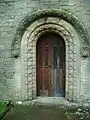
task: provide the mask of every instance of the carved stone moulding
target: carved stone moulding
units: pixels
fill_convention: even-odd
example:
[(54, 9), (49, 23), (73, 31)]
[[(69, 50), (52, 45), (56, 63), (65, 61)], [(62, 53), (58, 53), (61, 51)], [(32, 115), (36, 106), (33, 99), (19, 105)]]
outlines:
[[(50, 22), (49, 16), (47, 19), (47, 21), (46, 21), (39, 19), (40, 23), (37, 23), (37, 21), (33, 23), (32, 24), (32, 25), (27, 28), (27, 30), (30, 34), (27, 41), (27, 39), (24, 40), (28, 42), (25, 43), (30, 44), (28, 45), (33, 47), (32, 48), (33, 53), (31, 55), (31, 51), (30, 54), (27, 55), (27, 59), (25, 64), (27, 67), (28, 63), (27, 61), (30, 59), (30, 56), (34, 56), (33, 59), (33, 63), (30, 62), (30, 65), (33, 66), (34, 66), (33, 69), (32, 68), (30, 72), (29, 70), (25, 73), (28, 75), (32, 72), (32, 76), (35, 76), (33, 77), (35, 78), (31, 77), (31, 78), (33, 82), (32, 82), (34, 87), (35, 85), (36, 87), (36, 67), (35, 69), (36, 63), (36, 45), (37, 41), (41, 35), (42, 35), (46, 32), (53, 32), (59, 35), (63, 38), (66, 45), (66, 66), (71, 68), (70, 70), (69, 68), (66, 74), (66, 76), (69, 76), (67, 77), (66, 78), (66, 82), (67, 80), (66, 84), (67, 84), (66, 87), (66, 97), (67, 99), (69, 95), (67, 94), (68, 92), (71, 96), (70, 95), (70, 99), (73, 99), (72, 92), (73, 94), (73, 87), (72, 85), (72, 89), (69, 90), (69, 84), (70, 86), (69, 81), (70, 83), (74, 82), (70, 80), (73, 80), (74, 76), (74, 74), (75, 70), (72, 68), (74, 63), (74, 65), (76, 65), (75, 61), (73, 64), (74, 59), (73, 55), (73, 51), (72, 53), (69, 52), (67, 52), (74, 49), (73, 45), (74, 46), (73, 42), (76, 40), (75, 38), (71, 36), (74, 36), (72, 32), (70, 32), (70, 30), (66, 28), (67, 27), (62, 24), (61, 23), (58, 18), (51, 18), (54, 20), (58, 21), (58, 23), (56, 22), (55, 21), (52, 25), (52, 21)], [(34, 94), (33, 93), (32, 98), (34, 98), (36, 93), (35, 92), (36, 90), (35, 89), (37, 88), (33, 87), (32, 86), (32, 90)], [(69, 61), (69, 55), (72, 60), (72, 62)], [(28, 76), (27, 79), (28, 82), (28, 84), (30, 80)], [(27, 50), (28, 52), (30, 48), (28, 47)], [(68, 48), (69, 46), (69, 42), (70, 44), (70, 49)], [(31, 88), (30, 90), (27, 92), (31, 92)], [(68, 81), (68, 78), (72, 78), (73, 79), (69, 79)], [(72, 72), (69, 71), (72, 69)], [(31, 85), (30, 83), (29, 87)]]
[[(87, 30), (81, 21), (80, 21), (78, 17), (77, 17), (73, 14), (63, 9), (64, 10), (60, 9), (62, 10), (52, 9), (45, 9), (47, 10), (43, 9), (45, 10), (39, 10), (32, 13), (27, 14), (25, 18), (24, 16), (24, 19), (20, 21), (20, 22), (17, 29), (12, 42), (12, 48), (11, 52), (13, 57), (17, 58), (19, 56), (20, 52), (20, 46), (22, 37), (27, 27), (29, 26), (35, 21), (41, 18), (54, 17), (58, 17), (56, 18), (62, 19), (66, 21), (72, 25), (80, 35), (81, 39), (82, 46), (81, 49), (81, 56), (86, 57), (88, 57), (90, 54), (88, 45), (89, 46), (90, 46), (89, 37), (89, 35)], [(47, 22), (47, 19), (46, 20)], [(84, 46), (86, 47), (83, 47)]]

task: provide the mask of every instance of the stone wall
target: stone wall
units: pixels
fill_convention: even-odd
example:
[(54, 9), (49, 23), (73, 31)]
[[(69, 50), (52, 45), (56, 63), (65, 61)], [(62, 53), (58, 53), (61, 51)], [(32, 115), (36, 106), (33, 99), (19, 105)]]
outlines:
[[(90, 36), (90, 10), (89, 5), (90, 3), (87, 4), (87, 3), (81, 0), (81, 1), (79, 0), (78, 2), (75, 0), (73, 0), (73, 2), (70, 0), (52, 0), (54, 1), (48, 0), (8, 0), (1, 0), (0, 3), (0, 99), (21, 99), (21, 84), (20, 71), (20, 67), (19, 58), (16, 59), (11, 56), (11, 49), (12, 41), (16, 32), (16, 30), (20, 21), (29, 13), (31, 13), (40, 9), (48, 8), (50, 6), (51, 9), (65, 9), (68, 11), (70, 11), (78, 17), (83, 23), (87, 29)], [(81, 77), (80, 86), (80, 96), (81, 100), (89, 99), (90, 97), (89, 89), (90, 83), (90, 67), (89, 69), (90, 61), (90, 57), (88, 58), (83, 58), (80, 63), (82, 67), (80, 77)], [(18, 79), (16, 79), (17, 77), (18, 75)]]

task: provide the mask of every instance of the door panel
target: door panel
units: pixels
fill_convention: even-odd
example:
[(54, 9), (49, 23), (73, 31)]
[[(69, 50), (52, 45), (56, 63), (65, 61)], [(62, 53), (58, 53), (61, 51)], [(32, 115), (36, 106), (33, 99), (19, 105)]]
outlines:
[(48, 33), (44, 35), (38, 40), (37, 47), (37, 95), (40, 96), (57, 96), (55, 97), (65, 96), (65, 45), (63, 39), (59, 36), (55, 34), (49, 33)]
[(38, 94), (36, 95), (41, 96), (51, 96), (51, 91), (52, 93), (51, 87), (52, 89), (51, 85), (52, 87), (51, 80), (51, 59), (52, 61), (51, 56), (52, 58), (51, 49), (51, 45), (52, 45), (50, 40), (48, 40), (44, 35), (44, 37), (40, 39), (37, 45), (38, 46), (39, 46), (37, 49), (37, 84), (38, 84), (37, 86), (38, 90)]
[(65, 79), (65, 49), (64, 44), (62, 40), (59, 39), (61, 38), (57, 38), (54, 40), (57, 40), (53, 42), (53, 80), (54, 84), (53, 85), (54, 87), (53, 92), (53, 96), (60, 97), (64, 96), (65, 92), (65, 84), (64, 86), (65, 82), (64, 83)]

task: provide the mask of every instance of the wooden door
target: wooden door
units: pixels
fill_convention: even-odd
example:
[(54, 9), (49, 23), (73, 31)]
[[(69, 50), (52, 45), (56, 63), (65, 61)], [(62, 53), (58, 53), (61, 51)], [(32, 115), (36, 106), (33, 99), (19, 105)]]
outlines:
[(51, 41), (52, 43), (51, 39), (48, 38), (50, 37), (48, 37), (44, 35), (45, 36), (42, 36), (39, 40), (37, 44), (37, 95), (40, 96), (51, 96), (52, 89), (51, 78), (52, 72), (51, 74), (52, 60), (52, 45)]
[(37, 74), (37, 95), (40, 96), (64, 96), (65, 88), (65, 49), (64, 42), (61, 38), (61, 37), (55, 34), (51, 33), (47, 33), (40, 37), (40, 38), (37, 43), (37, 64), (36, 62), (37, 68), (36, 72)]
[(62, 38), (58, 36), (54, 36), (53, 39), (54, 37), (53, 41), (52, 50), (53, 51), (52, 58), (53, 56), (52, 61), (53, 61), (52, 66), (53, 74), (52, 78), (53, 84), (53, 96), (60, 97), (64, 97), (65, 95), (65, 47), (64, 42)]

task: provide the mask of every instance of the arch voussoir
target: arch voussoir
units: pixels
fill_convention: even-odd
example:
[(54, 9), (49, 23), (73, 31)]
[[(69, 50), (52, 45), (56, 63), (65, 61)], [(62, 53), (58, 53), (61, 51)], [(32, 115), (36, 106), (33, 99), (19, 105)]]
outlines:
[(79, 19), (79, 18), (74, 15), (71, 13), (61, 9), (62, 10), (53, 10), (47, 9), (49, 10), (42, 10), (36, 11), (27, 15), (28, 16), (24, 17), (25, 18), (21, 21), (20, 22), (17, 29), (15, 34), (14, 37), (12, 44), (12, 56), (14, 57), (18, 57), (20, 53), (20, 46), (22, 37), (27, 27), (29, 26), (35, 21), (41, 18), (48, 17), (59, 17), (57, 18), (62, 19), (70, 23), (76, 30), (80, 35), (82, 39), (81, 38), (82, 42), (81, 40), (82, 43), (81, 48), (81, 56), (88, 57), (90, 54), (89, 50), (90, 48), (89, 35), (86, 28), (85, 27)]

